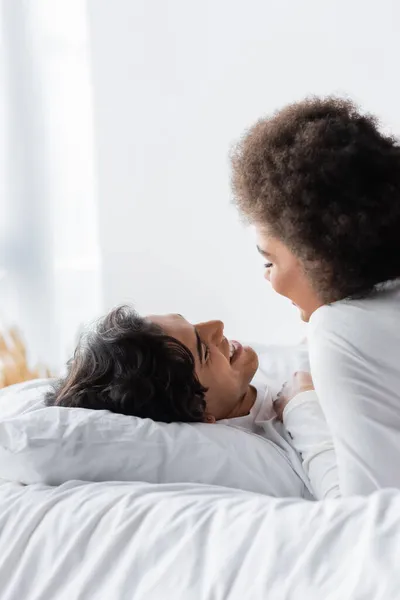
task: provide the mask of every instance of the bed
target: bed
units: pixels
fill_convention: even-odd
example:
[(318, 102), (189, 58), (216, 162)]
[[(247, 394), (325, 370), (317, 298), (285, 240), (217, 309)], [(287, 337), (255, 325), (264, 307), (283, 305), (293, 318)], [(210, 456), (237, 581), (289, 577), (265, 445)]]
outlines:
[(264, 598), (280, 600), (337, 600), (395, 599), (400, 596), (400, 493), (391, 490), (379, 492), (370, 497), (320, 502), (275, 499), (263, 495), (213, 486), (191, 484), (89, 483), (72, 481), (57, 487), (8, 483), (0, 484), (0, 579), (2, 600), (241, 600), (260, 600)]
[[(99, 411), (46, 407), (42, 401), (49, 381), (37, 381), (0, 392), (0, 600), (241, 600), (356, 599), (391, 600), (400, 596), (400, 491), (382, 490), (369, 497), (318, 502), (296, 498), (277, 498), (268, 484), (268, 464), (263, 463), (263, 441), (225, 426), (159, 424)], [(271, 385), (277, 385), (296, 365), (288, 360), (288, 354), (269, 350)]]

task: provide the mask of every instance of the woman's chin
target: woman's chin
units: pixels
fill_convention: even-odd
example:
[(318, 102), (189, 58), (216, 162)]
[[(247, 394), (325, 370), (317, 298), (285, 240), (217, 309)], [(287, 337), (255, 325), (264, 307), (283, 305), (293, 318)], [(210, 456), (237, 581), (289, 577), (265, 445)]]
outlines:
[(303, 322), (308, 323), (310, 318), (310, 315), (304, 311), (300, 310), (300, 317)]
[(304, 322), (308, 323), (310, 318), (310, 317), (309, 313), (300, 308), (298, 305), (293, 302), (292, 301), (293, 306), (299, 311), (301, 320)]

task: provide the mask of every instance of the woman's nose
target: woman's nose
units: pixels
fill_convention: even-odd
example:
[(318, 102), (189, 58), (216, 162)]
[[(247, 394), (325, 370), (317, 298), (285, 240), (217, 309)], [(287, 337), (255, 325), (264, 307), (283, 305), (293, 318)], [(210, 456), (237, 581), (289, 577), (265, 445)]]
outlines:
[(270, 269), (267, 268), (265, 271), (264, 278), (268, 281), (270, 282)]
[(224, 323), (218, 319), (198, 324), (196, 327), (199, 332), (206, 340), (211, 341), (216, 345), (220, 344), (224, 337)]

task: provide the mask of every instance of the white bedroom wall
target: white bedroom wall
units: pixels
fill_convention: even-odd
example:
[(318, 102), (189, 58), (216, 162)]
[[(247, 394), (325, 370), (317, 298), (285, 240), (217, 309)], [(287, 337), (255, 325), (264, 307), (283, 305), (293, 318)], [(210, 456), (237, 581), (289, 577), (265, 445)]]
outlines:
[(295, 341), (305, 332), (289, 302), (274, 296), (262, 276), (262, 261), (256, 255), (251, 233), (240, 225), (230, 203), (228, 151), (232, 143), (255, 119), (307, 94), (346, 93), (382, 117), (385, 124), (400, 132), (400, 85), (398, 76), (400, 5), (396, 0), (338, 0), (329, 3), (318, 0), (205, 0), (195, 3), (184, 0), (88, 0), (92, 56), (101, 243), (105, 307), (124, 301), (133, 301), (141, 312), (178, 311), (191, 319), (223, 318), (228, 335), (261, 341)]

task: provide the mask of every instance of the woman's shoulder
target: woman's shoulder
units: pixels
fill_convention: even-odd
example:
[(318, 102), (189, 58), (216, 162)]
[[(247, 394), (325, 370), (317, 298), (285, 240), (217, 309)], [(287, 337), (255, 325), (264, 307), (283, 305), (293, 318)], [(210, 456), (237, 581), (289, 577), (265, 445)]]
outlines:
[(309, 343), (329, 345), (339, 348), (345, 345), (353, 345), (359, 348), (373, 348), (384, 343), (390, 345), (391, 340), (396, 346), (396, 350), (400, 349), (400, 295), (400, 281), (383, 287), (366, 298), (355, 300), (345, 300), (321, 307), (312, 315), (309, 325)]
[(322, 306), (314, 312), (310, 319), (311, 329), (322, 324), (335, 326), (339, 323), (356, 319), (359, 323), (367, 319), (369, 323), (372, 315), (374, 318), (374, 322), (388, 318), (400, 313), (400, 279), (383, 286), (367, 297), (360, 299), (346, 299), (327, 305)]

